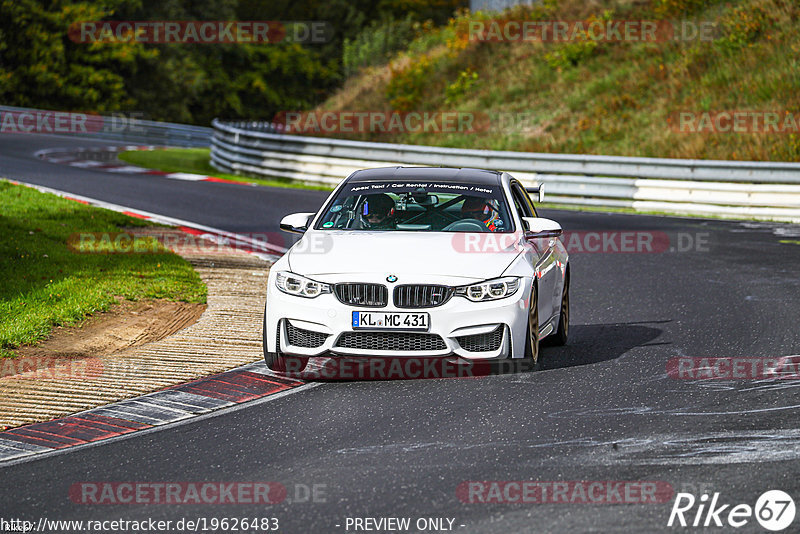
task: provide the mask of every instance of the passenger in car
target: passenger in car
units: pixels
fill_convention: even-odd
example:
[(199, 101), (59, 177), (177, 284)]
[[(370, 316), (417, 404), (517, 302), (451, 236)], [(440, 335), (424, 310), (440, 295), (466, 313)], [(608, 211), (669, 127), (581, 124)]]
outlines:
[(362, 226), (366, 229), (392, 229), (396, 226), (395, 213), (395, 202), (389, 195), (382, 193), (373, 195), (369, 195), (365, 200), (362, 206)]

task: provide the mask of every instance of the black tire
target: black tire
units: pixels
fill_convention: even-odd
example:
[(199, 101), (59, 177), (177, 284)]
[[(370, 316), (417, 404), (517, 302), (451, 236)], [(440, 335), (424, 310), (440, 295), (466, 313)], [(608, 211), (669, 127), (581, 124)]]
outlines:
[(559, 318), (559, 325), (557, 331), (549, 336), (549, 340), (553, 345), (562, 346), (567, 344), (569, 331), (569, 273), (568, 271), (565, 279), (561, 302), (561, 308)]
[(306, 367), (308, 362), (308, 358), (298, 357), (286, 357), (281, 354), (279, 345), (280, 335), (278, 334), (276, 341), (276, 352), (268, 352), (268, 348), (266, 336), (266, 316), (265, 314), (262, 331), (262, 344), (264, 357), (266, 366), (272, 371), (284, 373), (288, 371), (294, 373), (301, 373)]
[(524, 361), (527, 367), (532, 370), (536, 369), (539, 362), (539, 358), (540, 346), (538, 337), (539, 333), (538, 306), (538, 292), (536, 284), (532, 285), (528, 317), (528, 325), (526, 333), (526, 337)]

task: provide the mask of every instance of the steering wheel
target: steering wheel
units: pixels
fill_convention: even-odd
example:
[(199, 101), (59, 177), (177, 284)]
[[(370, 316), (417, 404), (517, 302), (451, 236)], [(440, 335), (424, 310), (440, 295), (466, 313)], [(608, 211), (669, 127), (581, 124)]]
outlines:
[(462, 219), (448, 225), (441, 230), (444, 231), (451, 231), (474, 232), (487, 232), (488, 228), (480, 222), (474, 219)]

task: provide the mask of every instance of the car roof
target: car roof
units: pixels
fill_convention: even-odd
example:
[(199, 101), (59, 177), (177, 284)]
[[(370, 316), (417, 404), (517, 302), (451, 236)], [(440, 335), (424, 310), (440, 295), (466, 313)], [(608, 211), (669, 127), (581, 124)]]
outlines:
[(420, 167), (405, 167), (399, 166), (368, 169), (356, 171), (349, 178), (349, 182), (360, 182), (383, 181), (402, 179), (419, 180), (437, 180), (441, 181), (492, 185), (500, 183), (501, 172), (496, 171), (468, 168)]

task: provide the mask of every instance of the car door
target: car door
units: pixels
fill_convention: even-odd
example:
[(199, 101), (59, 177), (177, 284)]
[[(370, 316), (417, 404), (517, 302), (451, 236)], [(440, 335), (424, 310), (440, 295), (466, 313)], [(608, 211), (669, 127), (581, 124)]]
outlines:
[[(539, 294), (538, 299), (538, 307), (540, 326), (545, 324), (556, 312), (560, 303), (558, 282), (560, 278), (554, 247), (556, 242), (555, 238), (530, 239), (529, 241), (536, 249), (539, 255), (538, 261), (535, 266), (538, 279)], [(519, 182), (512, 180), (510, 184), (515, 206), (521, 217), (534, 217), (538, 216), (528, 194)]]

